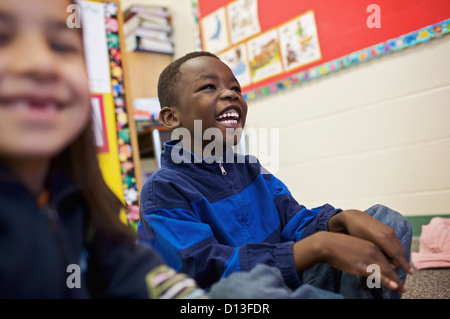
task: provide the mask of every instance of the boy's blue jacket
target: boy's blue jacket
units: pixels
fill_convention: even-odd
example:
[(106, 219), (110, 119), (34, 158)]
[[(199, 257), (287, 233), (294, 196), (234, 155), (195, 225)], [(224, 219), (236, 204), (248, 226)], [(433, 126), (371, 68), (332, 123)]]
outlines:
[(341, 210), (327, 204), (310, 210), (297, 203), (285, 185), (273, 175), (264, 170), (255, 157), (236, 154), (229, 148), (222, 158), (214, 162), (212, 157), (206, 157), (200, 161), (194, 154), (179, 146), (181, 141), (174, 140), (165, 143), (162, 155), (162, 167), (153, 174), (143, 185), (140, 198), (140, 220), (138, 226), (138, 241), (152, 245), (172, 268), (186, 273), (197, 281), (200, 286), (207, 288), (219, 279), (237, 271), (246, 271), (261, 263), (279, 268), (286, 283), (293, 289), (301, 284), (294, 265), (292, 246), (294, 242), (298, 241), (318, 231), (328, 230), (328, 219)]

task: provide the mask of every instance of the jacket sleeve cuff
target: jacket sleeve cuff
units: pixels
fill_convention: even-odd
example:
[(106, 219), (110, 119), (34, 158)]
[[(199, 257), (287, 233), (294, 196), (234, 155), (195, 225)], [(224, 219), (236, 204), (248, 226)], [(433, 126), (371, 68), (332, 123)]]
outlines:
[(293, 250), (293, 246), (294, 242), (285, 242), (278, 245), (276, 250), (274, 254), (275, 254), (275, 265), (281, 272), (284, 280), (287, 285), (292, 289), (299, 287), (302, 283), (297, 273), (294, 262)]
[(325, 204), (322, 209), (318, 217), (318, 221), (315, 232), (316, 231), (328, 231), (328, 225), (329, 219), (338, 213), (339, 213), (343, 210), (342, 209), (338, 209), (328, 204)]

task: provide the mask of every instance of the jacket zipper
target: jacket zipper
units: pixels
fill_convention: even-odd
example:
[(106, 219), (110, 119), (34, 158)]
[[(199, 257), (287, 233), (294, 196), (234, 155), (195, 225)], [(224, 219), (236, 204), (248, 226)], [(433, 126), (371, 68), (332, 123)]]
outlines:
[[(233, 190), (233, 192), (239, 200), (240, 203), (245, 212), (245, 216), (247, 216), (247, 212), (244, 204), (239, 193), (235, 190), (234, 186), (230, 180), (230, 185)], [(221, 172), (223, 176), (227, 175), (227, 173), (223, 165), (223, 157), (221, 157), (218, 162)], [(248, 230), (248, 226), (247, 222), (243, 221), (240, 221), (240, 222), (243, 227), (243, 228), (248, 235), (249, 239), (252, 239), (252, 237), (249, 232)]]
[(59, 239), (59, 231), (60, 233), (59, 226), (59, 217), (57, 213), (55, 208), (51, 205), (48, 204), (40, 209), (43, 214), (48, 220), (50, 224), (52, 229)]
[(227, 175), (227, 173), (223, 166), (222, 161), (222, 157), (221, 157), (218, 164), (219, 164), (219, 165), (222, 175)]
[[(69, 261), (66, 250), (63, 244), (62, 236), (61, 231), (60, 220), (56, 208), (52, 204), (48, 204), (43, 207), (41, 207), (41, 211), (44, 216), (48, 219), (51, 228), (56, 238), (57, 243), (61, 251), (64, 260), (64, 264), (68, 265)], [(66, 293), (67, 298), (71, 296), (71, 292), (69, 288), (65, 293)]]

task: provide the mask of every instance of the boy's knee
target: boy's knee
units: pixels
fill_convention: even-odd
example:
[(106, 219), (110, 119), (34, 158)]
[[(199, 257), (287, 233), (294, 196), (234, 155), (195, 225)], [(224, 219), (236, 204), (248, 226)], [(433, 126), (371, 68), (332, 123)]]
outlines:
[(379, 204), (375, 205), (366, 210), (366, 213), (394, 229), (398, 236), (399, 235), (412, 234), (412, 227), (410, 223), (405, 218), (402, 214), (386, 206)]
[(404, 218), (403, 215), (396, 211), (386, 206), (380, 204), (376, 204), (367, 209), (365, 212), (375, 218), (381, 221), (384, 219), (389, 219), (401, 221), (405, 219)]

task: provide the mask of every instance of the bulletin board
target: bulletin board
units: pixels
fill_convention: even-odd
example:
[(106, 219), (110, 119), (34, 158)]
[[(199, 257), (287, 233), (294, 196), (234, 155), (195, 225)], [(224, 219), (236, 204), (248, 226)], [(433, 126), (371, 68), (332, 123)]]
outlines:
[(89, 77), (94, 124), (99, 162), (106, 182), (113, 191), (130, 208), (120, 216), (124, 222), (133, 224), (137, 219), (136, 212), (138, 208), (138, 197), (140, 186), (140, 165), (136, 130), (132, 110), (127, 107), (132, 104), (127, 100), (125, 89), (127, 80), (125, 62), (122, 58), (121, 49), (121, 44), (124, 43), (120, 27), (123, 23), (123, 19), (120, 4), (117, 0), (100, 1), (92, 0), (80, 0), (76, 2), (81, 10), (81, 18), (83, 29), (86, 61)]
[(328, 74), (354, 65), (440, 37), (450, 32), (450, 0), (360, 0), (354, 1), (332, 0), (305, 0), (301, 1), (283, 0), (193, 0), (194, 19), (196, 27), (197, 49), (209, 51), (217, 55), (230, 66), (243, 88), (244, 96), (248, 101)]

